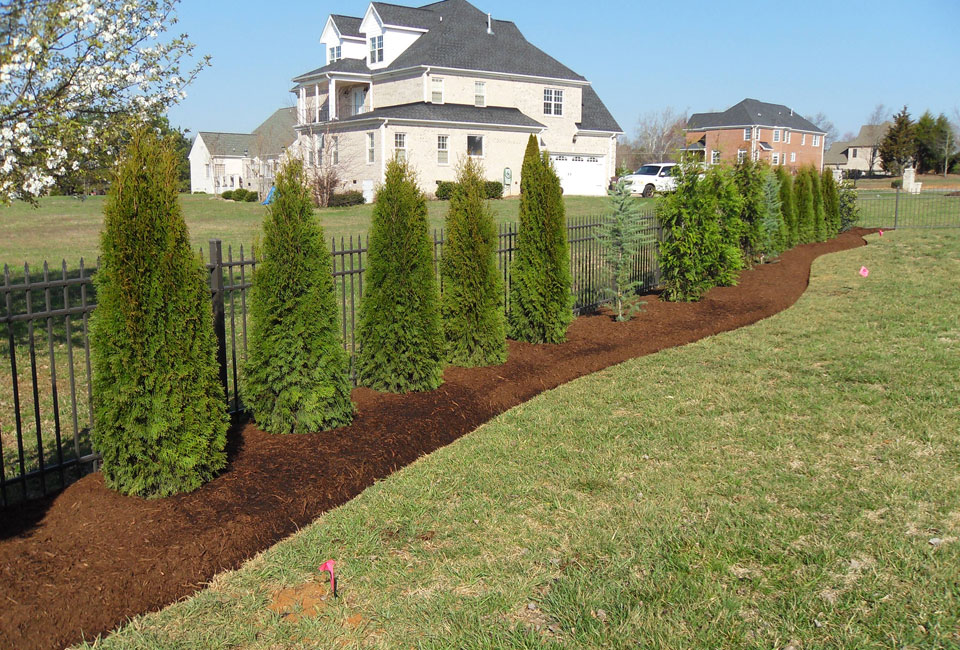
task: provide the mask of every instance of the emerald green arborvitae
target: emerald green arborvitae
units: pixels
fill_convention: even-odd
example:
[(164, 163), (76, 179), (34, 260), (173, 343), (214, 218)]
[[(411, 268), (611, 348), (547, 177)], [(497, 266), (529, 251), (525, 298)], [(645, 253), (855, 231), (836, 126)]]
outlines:
[(270, 433), (307, 433), (348, 425), (353, 417), (347, 355), (343, 348), (339, 330), (331, 258), (306, 185), (301, 161), (293, 160), (277, 175), (274, 195), (265, 219), (260, 261), (254, 275), (250, 299), (251, 330), (244, 372), (243, 397), (259, 427)]
[(782, 214), (782, 205), (780, 197), (780, 183), (776, 174), (772, 170), (766, 169), (763, 176), (763, 204), (759, 251), (760, 258), (764, 260), (777, 257), (784, 249), (784, 242), (787, 237), (787, 231)]
[(207, 272), (191, 245), (178, 201), (178, 159), (169, 141), (161, 141), (150, 129), (136, 131), (120, 164), (105, 207), (105, 221), (100, 243), (101, 266), (95, 278), (99, 306), (92, 315), (91, 342), (93, 373), (94, 448), (103, 456), (102, 472), (107, 486), (122, 493), (147, 497), (161, 497), (197, 489), (225, 466), (227, 418), (224, 391), (220, 383)]
[(801, 169), (794, 181), (794, 189), (798, 221), (798, 243), (805, 244), (813, 242), (815, 233), (814, 226), (814, 205), (812, 184), (807, 167)]
[(834, 238), (840, 231), (839, 197), (838, 188), (832, 170), (825, 169), (822, 174), (821, 186), (822, 186), (825, 217), (827, 232), (827, 238)]
[(418, 187), (413, 173), (406, 162), (394, 159), (387, 164), (385, 181), (378, 191), (373, 211), (364, 292), (361, 299), (358, 338), (361, 344), (356, 363), (359, 384), (378, 390), (394, 392), (429, 391), (441, 385), (444, 366), (444, 343), (440, 311), (440, 300), (434, 268), (432, 246), (428, 233), (426, 198)]
[(604, 220), (596, 232), (596, 238), (602, 247), (604, 263), (612, 274), (612, 287), (604, 287), (607, 296), (612, 299), (617, 322), (628, 321), (643, 305), (637, 294), (643, 284), (643, 278), (634, 275), (637, 256), (643, 247), (653, 242), (655, 238), (648, 228), (647, 220), (641, 216), (639, 203), (634, 199), (630, 188), (625, 181), (620, 181), (613, 190), (608, 192), (613, 208), (612, 216)]
[(537, 343), (562, 343), (566, 338), (566, 331), (573, 318), (568, 245), (563, 198), (560, 183), (546, 152), (540, 154), (536, 136), (530, 135), (522, 168), (519, 225), (515, 255), (511, 270), (509, 325), (510, 336), (516, 340)]
[(498, 240), (494, 219), (486, 198), (486, 187), (482, 167), (474, 158), (467, 158), (458, 171), (458, 178), (451, 197), (446, 223), (446, 239), (440, 265), (443, 291), (441, 309), (448, 362), (466, 367), (498, 365), (506, 362), (507, 354), (502, 282), (496, 262)]
[(760, 249), (763, 234), (764, 202), (764, 181), (767, 168), (765, 163), (745, 160), (736, 164), (734, 171), (734, 179), (742, 200), (742, 208), (740, 214), (740, 219), (742, 223), (742, 233), (740, 243), (740, 248), (748, 261), (762, 256)]
[(796, 246), (799, 242), (799, 228), (795, 196), (793, 175), (784, 167), (777, 167), (775, 171), (780, 184), (780, 198), (785, 230), (782, 250), (788, 250)]
[(811, 184), (814, 210), (814, 241), (824, 241), (829, 238), (827, 227), (823, 193), (820, 174), (816, 169), (811, 166), (808, 171)]

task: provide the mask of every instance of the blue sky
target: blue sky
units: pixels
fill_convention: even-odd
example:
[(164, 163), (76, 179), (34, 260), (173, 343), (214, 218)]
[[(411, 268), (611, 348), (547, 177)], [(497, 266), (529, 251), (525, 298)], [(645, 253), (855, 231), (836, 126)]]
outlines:
[[(855, 0), (807, 0), (800, 2), (701, 0), (640, 2), (621, 0), (570, 1), (471, 0), (477, 7), (499, 19), (514, 21), (528, 40), (590, 80), (625, 132), (632, 137), (639, 115), (669, 107), (683, 113), (722, 110), (746, 97), (787, 105), (806, 116), (822, 111), (833, 121), (840, 135), (857, 130), (879, 102), (896, 111), (906, 103), (915, 118), (926, 108), (952, 116), (960, 106), (960, 50), (956, 38), (960, 17), (960, 0), (865, 1)], [(212, 55), (213, 62), (188, 89), (188, 98), (169, 112), (172, 123), (192, 131), (249, 132), (279, 107), (292, 105), (291, 78), (325, 63), (319, 37), (328, 13), (362, 15), (368, 3), (362, 0), (335, 0), (331, 2), (186, 0), (179, 6), (177, 32), (187, 32), (200, 53)], [(427, 3), (398, 0), (397, 4), (417, 5)]]

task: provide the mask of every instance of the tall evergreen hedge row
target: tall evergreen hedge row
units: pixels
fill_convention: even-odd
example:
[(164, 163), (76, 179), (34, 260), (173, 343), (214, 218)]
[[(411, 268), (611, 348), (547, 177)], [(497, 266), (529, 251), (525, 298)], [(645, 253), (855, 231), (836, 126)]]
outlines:
[(505, 321), (502, 307), (503, 287), (496, 261), (498, 238), (493, 216), (488, 204), (482, 166), (474, 158), (467, 158), (458, 171), (458, 178), (452, 189), (446, 224), (446, 240), (440, 266), (442, 287), (441, 312), (446, 345), (447, 359), (452, 364), (468, 367), (496, 365), (505, 362), (507, 355)]
[(360, 308), (358, 338), (361, 346), (355, 361), (359, 384), (381, 391), (401, 392), (433, 390), (441, 385), (444, 362), (444, 342), (440, 310), (440, 299), (433, 263), (433, 252), (428, 230), (426, 201), (416, 182), (413, 172), (406, 162), (393, 159), (387, 165), (385, 181), (377, 192), (369, 237), (368, 266)]
[(820, 174), (812, 165), (807, 172), (811, 182), (814, 210), (814, 241), (824, 241), (829, 238), (824, 205), (824, 198)]
[(798, 228), (798, 244), (806, 244), (815, 241), (815, 220), (813, 187), (808, 168), (803, 167), (794, 179), (794, 190), (797, 214)]
[(794, 185), (794, 178), (785, 167), (779, 166), (775, 170), (780, 186), (779, 195), (784, 224), (785, 236), (783, 243), (783, 250), (787, 250), (799, 244), (799, 223)]
[(99, 303), (91, 322), (91, 350), (93, 365), (93, 444), (103, 457), (102, 473), (107, 486), (125, 494), (156, 498), (194, 490), (210, 479), (226, 464), (225, 444), (228, 424), (224, 393), (219, 377), (207, 272), (191, 246), (178, 199), (178, 161), (173, 146), (147, 128), (134, 133), (110, 191), (100, 243), (101, 266), (95, 280)]
[(293, 159), (276, 177), (274, 196), (264, 221), (261, 260), (254, 274), (250, 300), (251, 327), (243, 386), (244, 399), (261, 429), (271, 433), (308, 433), (343, 426), (351, 422), (353, 414), (347, 356), (340, 337), (333, 278), (331, 274), (332, 261), (305, 182), (302, 162)]
[(511, 271), (509, 327), (510, 336), (516, 340), (534, 343), (562, 343), (566, 338), (566, 331), (573, 318), (572, 311), (571, 280), (564, 204), (560, 183), (546, 152), (540, 154), (537, 137), (530, 135), (522, 168), (519, 224), (515, 255)]
[(836, 236), (840, 231), (840, 221), (839, 190), (832, 171), (826, 168), (822, 173), (821, 185), (823, 192), (823, 199), (828, 238)]

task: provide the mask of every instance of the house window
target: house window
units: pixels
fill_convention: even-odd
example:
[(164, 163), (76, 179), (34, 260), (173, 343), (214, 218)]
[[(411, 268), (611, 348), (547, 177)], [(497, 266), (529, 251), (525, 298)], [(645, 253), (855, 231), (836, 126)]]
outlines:
[(858, 157), (857, 155), (858, 151), (856, 148), (852, 148), (854, 149), (851, 149), (852, 154), (851, 156), (852, 158), (856, 158)]
[(383, 36), (381, 35), (369, 39), (370, 43), (370, 63), (376, 63), (384, 61), (383, 42)]
[(711, 150), (711, 164), (718, 164), (720, 161), (720, 152), (716, 150)]
[(755, 139), (760, 141), (761, 137), (762, 131), (760, 127), (756, 127), (755, 132)]
[(225, 164), (214, 164), (214, 170), (215, 176), (219, 179), (225, 176)]
[(748, 127), (744, 129), (743, 141), (749, 141), (751, 138), (751, 128)]
[(342, 58), (341, 53), (341, 46), (329, 47), (329, 62), (331, 63), (339, 60)]
[(745, 149), (739, 149), (737, 153), (737, 161), (738, 163), (742, 163), (744, 162), (746, 158), (747, 152)]
[(791, 133), (789, 130), (785, 130), (784, 135), (784, 141), (788, 144), (792, 143), (791, 142)]
[(309, 167), (313, 167), (315, 164), (315, 153), (313, 149), (308, 150), (308, 158), (307, 163)]
[(367, 163), (371, 164), (375, 162), (375, 133), (367, 133)]
[(779, 153), (776, 153), (772, 154), (772, 164), (775, 165), (779, 165), (780, 161), (780, 158)]
[(440, 104), (444, 103), (444, 82), (443, 78), (432, 77), (432, 90), (431, 101), (436, 104)]
[(790, 157), (790, 161), (791, 163), (796, 162), (796, 154), (795, 152), (791, 152)]
[(821, 146), (820, 145), (820, 141), (821, 137), (820, 135), (814, 135), (813, 138), (812, 146), (817, 147)]
[(754, 151), (752, 157), (753, 161), (759, 161), (760, 157), (760, 152), (761, 151), (758, 150)]
[(339, 165), (339, 136), (333, 136), (332, 141), (332, 165)]
[(475, 106), (480, 107), (486, 107), (485, 90), (485, 82), (477, 81), (475, 84)]
[(483, 145), (484, 143), (483, 135), (467, 135), (467, 150), (468, 156), (475, 157), (483, 157), (484, 153)]
[(806, 144), (806, 134), (802, 134), (801, 142), (801, 146), (805, 146)]
[(437, 161), (439, 165), (449, 165), (448, 135), (439, 135), (437, 142)]
[(406, 133), (395, 133), (395, 153), (397, 160), (405, 161), (407, 157), (406, 146)]
[(209, 179), (211, 178), (211, 166), (210, 164), (206, 164), (205, 166), (206, 178)]
[(780, 142), (781, 138), (781, 130), (777, 129), (773, 129), (773, 142)]
[(548, 89), (550, 88), (544, 90), (544, 114), (548, 115), (563, 116), (563, 90), (557, 89)]

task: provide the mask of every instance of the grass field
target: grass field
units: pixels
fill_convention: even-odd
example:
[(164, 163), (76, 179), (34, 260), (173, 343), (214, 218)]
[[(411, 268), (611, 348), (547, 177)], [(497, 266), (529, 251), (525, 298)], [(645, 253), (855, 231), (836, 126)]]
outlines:
[[(956, 648), (960, 643), (960, 461), (958, 376), (960, 372), (960, 293), (953, 289), (960, 270), (960, 230), (902, 231), (870, 239), (872, 245), (817, 260), (808, 291), (793, 308), (748, 328), (622, 364), (542, 395), (392, 476), (184, 602), (135, 620), (95, 648), (638, 648)], [(321, 602), (315, 615), (283, 617), (267, 608), (276, 590), (324, 582), (315, 568), (329, 557), (339, 561), (341, 599)]]
[[(96, 260), (105, 196), (94, 196), (82, 201), (71, 197), (44, 197), (37, 209), (23, 202), (0, 207), (0, 266), (6, 264), (22, 269), (24, 261), (37, 268), (45, 259), (58, 267), (64, 258), (72, 269), (77, 265), (81, 256), (88, 260)], [(249, 248), (259, 234), (266, 208), (256, 203), (237, 203), (206, 195), (183, 194), (181, 202), (194, 246), (206, 248), (211, 237), (223, 240), (225, 253), (228, 246)], [(331, 208), (318, 211), (327, 238), (365, 234), (369, 228), (372, 205), (345, 208)], [(598, 215), (608, 211), (609, 201), (604, 197), (582, 197), (572, 196), (565, 199), (567, 215), (571, 217)], [(515, 198), (489, 202), (498, 222), (517, 221), (519, 200)], [(446, 201), (429, 201), (428, 206), (431, 228), (442, 228), (449, 205)], [(645, 202), (653, 199), (637, 199)]]
[[(960, 190), (960, 174), (949, 174), (945, 177), (942, 175), (924, 174), (916, 177), (916, 181), (921, 182), (924, 190)], [(872, 178), (866, 178), (858, 179), (855, 184), (857, 189), (891, 189), (891, 182), (901, 177), (892, 177)]]
[(897, 192), (890, 190), (860, 190), (857, 195), (861, 218), (858, 225), (865, 227), (905, 228), (922, 227), (940, 227), (947, 226), (960, 227), (960, 196), (950, 196), (944, 191), (925, 191), (917, 195), (901, 192), (898, 197)]

